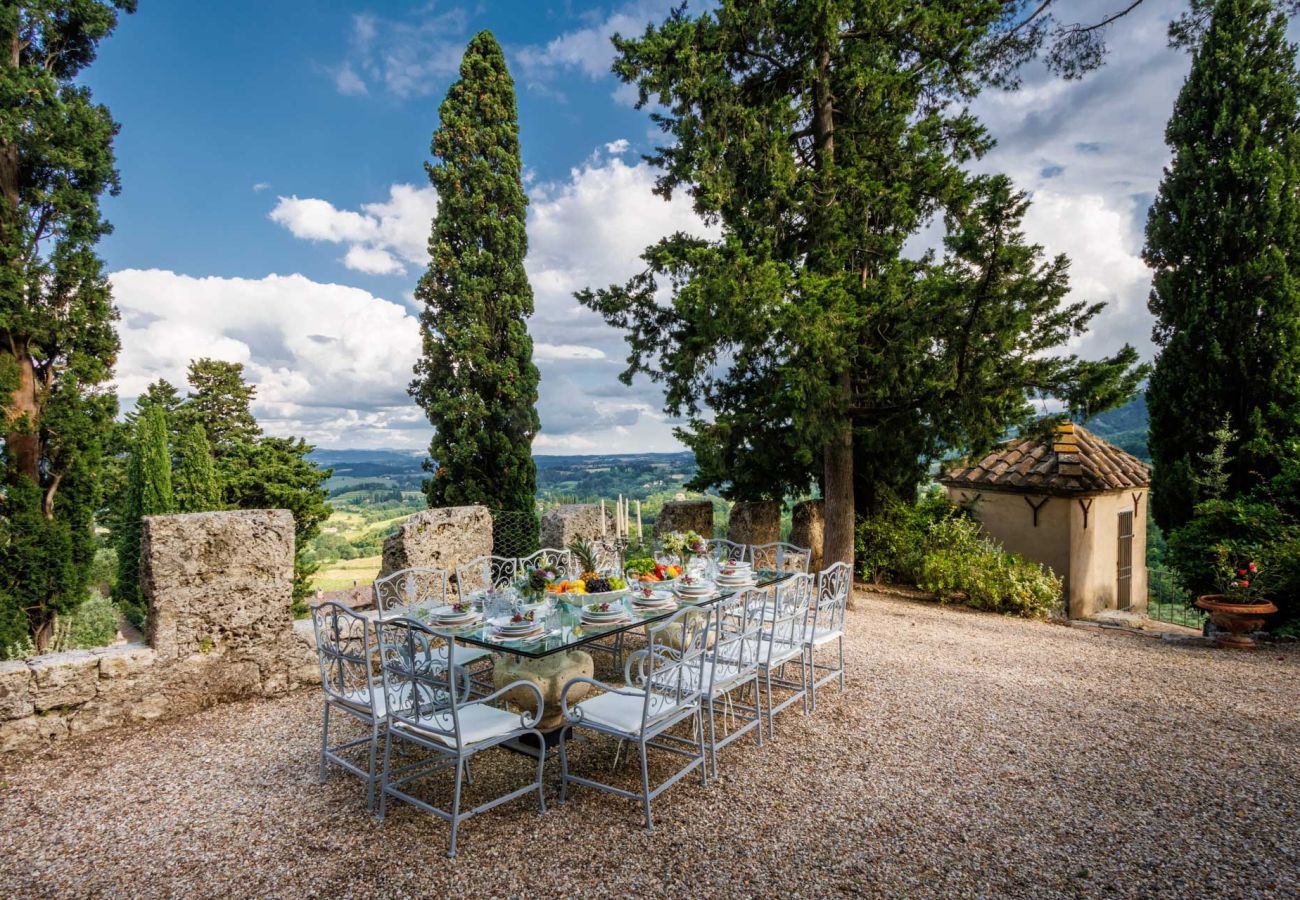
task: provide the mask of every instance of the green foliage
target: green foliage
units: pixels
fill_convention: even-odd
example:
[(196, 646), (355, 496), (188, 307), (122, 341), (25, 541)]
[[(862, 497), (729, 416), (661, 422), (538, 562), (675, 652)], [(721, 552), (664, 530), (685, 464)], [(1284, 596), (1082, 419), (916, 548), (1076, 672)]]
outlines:
[(195, 420), (180, 435), (176, 448), (176, 463), (174, 474), (175, 505), (178, 512), (197, 512), (221, 509), (221, 492), (217, 477), (213, 456), (202, 424)]
[(955, 516), (942, 519), (930, 526), (927, 533), (917, 579), (918, 587), (934, 593), (941, 602), (960, 601), (975, 608), (1033, 618), (1045, 616), (1062, 601), (1062, 581), (1044, 567), (1027, 561), (1015, 554), (1005, 552), (999, 545), (983, 536), (978, 523), (970, 518)]
[(307, 614), (306, 599), (310, 593), (311, 577), (319, 567), (308, 552), (311, 541), (320, 534), (320, 525), (332, 512), (324, 485), (331, 472), (317, 467), (306, 458), (313, 448), (300, 438), (263, 437), (255, 443), (242, 445), (239, 463), (231, 468), (233, 475), (225, 490), (237, 509), (287, 509), (293, 514), (295, 525), (295, 554), (293, 600), (293, 613), (299, 616)]
[(415, 292), (422, 309), (423, 352), (409, 390), (437, 430), (430, 446), (430, 476), (424, 486), (430, 506), (482, 504), (494, 510), (533, 513), (536, 476), (530, 445), (540, 426), (536, 409), (538, 377), (525, 320), (533, 313), (533, 297), (524, 266), (527, 244), (525, 221), (527, 201), (522, 184), (514, 87), (500, 46), (486, 30), (472, 38), (461, 61), (460, 75), (439, 109), (440, 122), (431, 145), (437, 162), (426, 168), (440, 200), (430, 243), (431, 261)]
[(93, 593), (67, 617), (68, 636), (67, 646), (59, 649), (85, 649), (105, 646), (113, 641), (117, 636), (118, 624), (117, 609), (110, 600), (97, 592)]
[(243, 364), (204, 358), (191, 363), (188, 370), (188, 379), (191, 389), (184, 405), (182, 420), (185, 424), (198, 423), (203, 427), (209, 447), (217, 462), (221, 480), (226, 482), (231, 474), (230, 470), (242, 456), (246, 445), (260, 438), (261, 431), (251, 411), (251, 404), (256, 395), (256, 387), (244, 381)]
[[(971, 176), (967, 168), (992, 142), (966, 108), (989, 73), (985, 42), (1005, 30), (1004, 4), (982, 0), (937, 4), (832, 1), (725, 2), (693, 18), (681, 8), (636, 39), (616, 37), (616, 73), (638, 88), (640, 102), (664, 108), (652, 117), (671, 139), (652, 158), (664, 170), (657, 192), (688, 191), (700, 216), (719, 227), (716, 240), (671, 235), (645, 251), (646, 269), (624, 285), (579, 292), (578, 299), (627, 334), (630, 353), (625, 382), (640, 372), (665, 386), (666, 411), (689, 422), (678, 434), (695, 452), (700, 469), (693, 488), (717, 487), (730, 499), (756, 499), (806, 495), (817, 481), (826, 500), (827, 559), (851, 557), (853, 512), (875, 512), (888, 496), (910, 496), (936, 453), (989, 444), (1032, 415), (1029, 397), (1046, 392), (1093, 411), (1126, 399), (1136, 383), (1131, 347), (1098, 364), (1050, 354), (1085, 328), (1100, 307), (1065, 303), (1067, 262), (1025, 242), (1020, 226), (1028, 203), (1003, 176)], [(948, 229), (941, 258), (908, 259), (906, 241), (939, 215)]]
[(931, 526), (957, 512), (942, 494), (928, 493), (919, 503), (911, 504), (890, 497), (876, 514), (859, 519), (855, 539), (855, 565), (861, 579), (878, 583), (893, 582), (915, 583), (919, 575), (927, 535)]
[(91, 519), (98, 506), (102, 440), (117, 407), (108, 385), (118, 348), (109, 283), (94, 245), (111, 228), (100, 215), (99, 197), (119, 190), (112, 145), (117, 128), (106, 107), (95, 103), (79, 75), (94, 59), (98, 42), (113, 31), (119, 10), (133, 10), (134, 2), (96, 0), (21, 0), (0, 5), (0, 32), (8, 49), (0, 63), (0, 298), (0, 387), (3, 454), (0, 471), (6, 501), (0, 515), (9, 540), (0, 552), (0, 596), (8, 599), (0, 617), (0, 631), (13, 627), (16, 608), (26, 615), (35, 646), (48, 647), (56, 617), (81, 600), (92, 553)]
[(1269, 0), (1219, 0), (1213, 10), (1165, 134), (1174, 155), (1149, 215), (1145, 259), (1155, 273), (1149, 305), (1157, 320), (1153, 337), (1160, 351), (1149, 389), (1154, 515), (1165, 528), (1181, 526), (1191, 518), (1197, 503), (1211, 496), (1197, 481), (1199, 461), (1214, 449), (1218, 425), (1228, 418), (1237, 432), (1227, 449), (1226, 498), (1238, 497), (1275, 473), (1280, 446), (1300, 433), (1300, 157), (1300, 82), (1297, 78), (1294, 47), (1286, 39), (1287, 21)]
[(135, 433), (127, 463), (127, 485), (118, 515), (117, 552), (118, 567), (113, 596), (129, 620), (138, 627), (143, 624), (145, 613), (142, 602), (140, 579), (140, 564), (143, 516), (167, 514), (173, 510), (171, 459), (168, 443), (168, 426), (164, 409), (160, 404), (146, 407), (136, 419)]

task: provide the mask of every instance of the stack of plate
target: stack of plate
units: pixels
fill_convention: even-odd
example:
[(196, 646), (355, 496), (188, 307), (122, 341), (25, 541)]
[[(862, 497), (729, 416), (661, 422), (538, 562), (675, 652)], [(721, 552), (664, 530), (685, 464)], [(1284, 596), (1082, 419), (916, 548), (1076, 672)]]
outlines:
[(633, 592), (632, 603), (636, 608), (646, 610), (659, 610), (676, 608), (677, 605), (673, 598), (672, 593), (668, 591), (638, 590)]
[(452, 627), (459, 627), (475, 623), (481, 618), (481, 614), (471, 606), (467, 606), (460, 608), (456, 606), (444, 606), (433, 610), (430, 615), (432, 623), (439, 626)]
[(500, 617), (493, 620), (494, 630), (494, 637), (505, 640), (518, 640), (532, 638), (540, 635), (543, 631), (543, 624), (539, 621), (530, 620), (525, 618), (517, 622), (510, 617)]
[(718, 587), (725, 590), (734, 590), (751, 586), (755, 583), (752, 566), (748, 563), (733, 563), (729, 562), (720, 565), (716, 579)]
[(683, 579), (674, 586), (674, 590), (680, 599), (687, 602), (696, 602), (711, 597), (715, 592), (714, 583), (698, 578), (693, 577), (689, 580)]
[[(627, 611), (621, 603), (615, 604), (592, 604), (583, 608), (580, 617), (583, 623), (593, 625), (605, 625), (616, 624), (628, 618)], [(602, 605), (608, 608), (601, 609)]]

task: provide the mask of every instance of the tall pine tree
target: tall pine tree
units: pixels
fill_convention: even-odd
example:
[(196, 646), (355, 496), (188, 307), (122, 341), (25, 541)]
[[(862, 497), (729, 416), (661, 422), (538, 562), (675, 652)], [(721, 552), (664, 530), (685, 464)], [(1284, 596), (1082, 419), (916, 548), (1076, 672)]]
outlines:
[[(635, 40), (615, 36), (617, 73), (660, 109), (653, 118), (670, 139), (652, 159), (665, 170), (656, 192), (688, 191), (700, 216), (721, 226), (718, 241), (672, 235), (645, 251), (646, 270), (626, 285), (579, 293), (580, 300), (629, 333), (629, 379), (639, 371), (665, 384), (667, 411), (691, 418), (679, 433), (701, 461), (701, 480), (734, 496), (782, 496), (818, 482), (825, 500), (827, 561), (852, 560), (855, 512), (873, 510), (891, 493), (910, 498), (928, 456), (988, 442), (1031, 415), (1030, 396), (1049, 393), (1096, 410), (1129, 394), (1138, 375), (1131, 347), (1097, 364), (1046, 353), (1085, 328), (1100, 307), (1064, 303), (1064, 261), (1046, 262), (1018, 231), (1025, 203), (1004, 181), (973, 178), (964, 167), (992, 144), (966, 107), (990, 72), (986, 48), (1006, 22), (1006, 4), (984, 0), (928, 4), (902, 0), (782, 0), (761, 4), (724, 0), (715, 9), (692, 18), (681, 7)], [(942, 214), (951, 234), (943, 263), (904, 255), (907, 239)], [(664, 285), (672, 287), (671, 303), (660, 300)]]
[(177, 512), (199, 512), (221, 509), (221, 493), (212, 453), (201, 423), (193, 422), (181, 433), (175, 448), (175, 464), (173, 474), (175, 505)]
[(1214, 446), (1216, 432), (1225, 421), (1236, 434), (1227, 449), (1227, 496), (1237, 496), (1277, 474), (1280, 449), (1300, 434), (1300, 144), (1296, 48), (1286, 41), (1287, 22), (1268, 0), (1218, 0), (1165, 134), (1174, 155), (1149, 214), (1145, 259), (1155, 272), (1149, 306), (1157, 319), (1153, 337), (1160, 350), (1148, 392), (1153, 479), (1153, 512), (1162, 526), (1175, 527), (1187, 521), (1204, 494), (1198, 487), (1198, 463)]
[(525, 321), (533, 312), (533, 296), (524, 267), (527, 244), (525, 225), (527, 198), (523, 191), (514, 87), (501, 48), (486, 30), (472, 38), (461, 61), (460, 74), (440, 108), (440, 122), (431, 142), (436, 164), (425, 165), (439, 201), (429, 246), (432, 260), (415, 293), (425, 307), (421, 315), (423, 350), (410, 391), (435, 426), (425, 490), (430, 506), (476, 504), (518, 513), (519, 526), (530, 530), (526, 543), (535, 542), (534, 498), (537, 478), (530, 445), (540, 426), (536, 408), (539, 373), (532, 361), (533, 346)]
[(94, 245), (111, 227), (100, 216), (99, 198), (119, 189), (112, 146), (118, 126), (77, 77), (95, 58), (97, 44), (115, 28), (119, 10), (134, 10), (134, 0), (19, 0), (0, 4), (0, 180), (0, 438), (3, 442), (0, 472), (4, 502), (0, 510), (0, 599), (0, 631), (10, 632), (22, 615), (39, 651), (46, 648), (57, 616), (85, 600), (94, 552), (92, 518), (100, 503), (102, 440), (117, 410), (108, 382), (119, 346), (109, 285)]
[(140, 560), (143, 516), (165, 514), (173, 511), (171, 452), (168, 445), (168, 426), (166, 413), (160, 404), (145, 406), (137, 419), (128, 461), (126, 494), (119, 520), (116, 548), (118, 567), (114, 598), (136, 625), (143, 624), (143, 615), (140, 579)]
[(189, 365), (187, 378), (191, 389), (185, 403), (182, 417), (186, 423), (197, 422), (203, 426), (211, 450), (220, 466), (239, 456), (242, 446), (255, 442), (263, 434), (251, 410), (251, 405), (256, 396), (256, 387), (245, 381), (243, 364), (202, 357)]

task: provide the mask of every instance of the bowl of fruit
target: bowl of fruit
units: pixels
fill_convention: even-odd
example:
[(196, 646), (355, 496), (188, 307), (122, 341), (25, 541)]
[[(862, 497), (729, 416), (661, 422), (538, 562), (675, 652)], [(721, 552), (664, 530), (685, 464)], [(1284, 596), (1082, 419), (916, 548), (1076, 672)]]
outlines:
[(547, 594), (558, 595), (559, 599), (578, 605), (604, 602), (620, 598), (628, 592), (627, 580), (614, 574), (600, 574), (597, 569), (598, 563), (595, 549), (586, 541), (578, 540), (570, 545), (576, 566), (582, 574), (572, 578), (560, 579), (547, 585)]
[(624, 568), (629, 579), (639, 585), (650, 585), (656, 588), (670, 588), (682, 574), (682, 568), (676, 564), (665, 564), (648, 557), (628, 560)]

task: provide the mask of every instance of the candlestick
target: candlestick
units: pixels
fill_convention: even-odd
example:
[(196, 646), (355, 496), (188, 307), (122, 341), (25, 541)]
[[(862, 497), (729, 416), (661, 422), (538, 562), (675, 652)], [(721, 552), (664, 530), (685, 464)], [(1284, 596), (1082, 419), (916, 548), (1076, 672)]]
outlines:
[(600, 517), (601, 521), (601, 533), (603, 539), (606, 535), (606, 509), (604, 500), (602, 497), (600, 505), (601, 513)]

